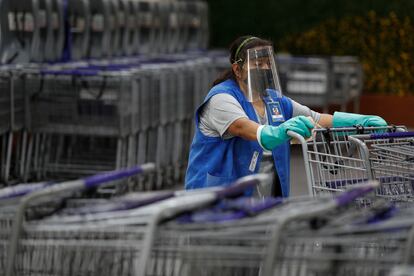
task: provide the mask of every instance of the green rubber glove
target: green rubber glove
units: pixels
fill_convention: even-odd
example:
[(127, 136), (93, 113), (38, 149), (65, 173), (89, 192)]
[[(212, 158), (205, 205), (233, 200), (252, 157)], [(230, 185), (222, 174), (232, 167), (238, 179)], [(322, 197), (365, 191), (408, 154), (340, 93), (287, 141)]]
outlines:
[(292, 118), (276, 127), (275, 126), (265, 125), (260, 126), (257, 131), (257, 138), (259, 143), (264, 149), (269, 150), (273, 150), (277, 146), (286, 142), (291, 138), (287, 133), (288, 129), (295, 132), (306, 138), (311, 136), (311, 131), (315, 125), (307, 117), (303, 116), (298, 116)]
[(333, 127), (337, 128), (338, 127), (351, 127), (356, 125), (360, 125), (364, 127), (380, 127), (387, 126), (387, 122), (382, 118), (378, 116), (372, 115), (364, 115), (351, 113), (339, 112), (335, 112), (333, 116)]

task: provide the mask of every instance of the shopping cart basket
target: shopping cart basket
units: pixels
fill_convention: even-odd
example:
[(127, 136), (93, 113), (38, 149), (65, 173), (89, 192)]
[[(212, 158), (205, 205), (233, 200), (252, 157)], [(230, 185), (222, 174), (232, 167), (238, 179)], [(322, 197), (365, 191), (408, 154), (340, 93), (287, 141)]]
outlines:
[(404, 130), (404, 127), (388, 126), (390, 127), (364, 127), (335, 128), (327, 129), (315, 129), (312, 140), (306, 142), (303, 137), (294, 133), (290, 132), (291, 136), (300, 141), (302, 148), (309, 193), (311, 195), (331, 194), (344, 190), (352, 185), (366, 181), (373, 178), (370, 168), (359, 149), (356, 145), (350, 143), (349, 138), (351, 135), (387, 132), (394, 132), (398, 130)]
[(414, 132), (399, 132), (395, 133), (388, 133), (357, 135), (351, 135), (348, 140), (358, 146), (368, 170), (372, 172), (372, 178), (377, 179), (381, 184), (381, 188), (378, 190), (377, 195), (399, 201), (413, 200), (414, 168)]

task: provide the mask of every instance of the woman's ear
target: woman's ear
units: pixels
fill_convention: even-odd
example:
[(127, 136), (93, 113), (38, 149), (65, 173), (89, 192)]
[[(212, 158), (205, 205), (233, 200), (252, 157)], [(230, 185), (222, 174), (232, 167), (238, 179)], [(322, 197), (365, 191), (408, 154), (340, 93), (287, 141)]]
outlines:
[(240, 64), (234, 63), (236, 64), (232, 64), (232, 69), (235, 75), (238, 79), (241, 79), (242, 75), (241, 68), (239, 65)]

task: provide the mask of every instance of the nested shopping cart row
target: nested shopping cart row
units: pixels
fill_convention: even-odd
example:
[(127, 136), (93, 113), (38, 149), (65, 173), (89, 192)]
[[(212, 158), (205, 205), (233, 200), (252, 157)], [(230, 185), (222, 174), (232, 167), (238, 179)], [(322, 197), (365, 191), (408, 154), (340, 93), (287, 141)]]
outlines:
[(0, 191), (0, 270), (3, 275), (272, 275), (386, 275), (398, 265), (412, 265), (414, 224), (412, 207), (397, 209), (388, 202), (378, 202), (362, 210), (355, 205), (355, 199), (366, 196), (376, 188), (379, 183), (369, 182), (332, 197), (279, 199), (272, 198), (262, 199), (243, 197), (244, 192), (270, 180), (264, 175), (249, 176), (225, 188), (204, 189), (187, 192), (182, 191), (170, 192), (134, 193), (110, 199), (77, 199), (73, 196), (86, 188), (94, 188), (107, 182), (143, 172), (148, 173), (155, 168), (152, 164), (59, 184), (45, 183), (18, 186)]
[[(30, 65), (23, 67), (16, 66), (4, 68), (4, 87), (2, 94), (24, 95), (22, 99), (13, 103), (21, 112), (19, 129), (10, 127), (10, 120), (5, 120), (4, 135), (11, 133), (20, 138), (15, 144), (20, 154), (10, 143), (8, 149), (11, 153), (5, 162), (15, 175), (25, 180), (73, 177), (129, 166), (139, 163), (155, 162), (159, 168), (158, 173), (145, 183), (157, 183), (145, 188), (154, 189), (166, 184), (175, 185), (184, 173), (193, 126), (193, 111), (200, 104), (213, 78), (221, 68), (225, 56), (216, 52), (201, 54), (169, 55), (152, 58), (143, 57), (84, 63), (66, 63), (48, 66)], [(19, 85), (12, 91), (9, 84), (14, 78)]]
[(385, 198), (395, 201), (412, 201), (414, 184), (414, 133), (406, 131), (405, 127), (390, 126), (385, 128), (377, 127), (356, 127), (346, 128), (316, 129), (312, 140), (307, 142), (300, 137), (296, 137), (301, 140), (306, 171), (309, 193), (314, 195), (329, 194), (344, 190), (349, 187), (368, 180), (378, 180), (381, 185), (376, 191), (377, 197)]
[(140, 54), (173, 53), (199, 49), (206, 49), (208, 40), (208, 11), (207, 4), (203, 1), (191, 1), (131, 0), (14, 0), (1, 0), (0, 5), (1, 9), (0, 24), (2, 31), (2, 39), (0, 43), (0, 63), (43, 62), (47, 61), (74, 60), (89, 58), (106, 58), (120, 56), (128, 56)]
[(359, 113), (359, 98), (362, 92), (363, 82), (363, 74), (362, 67), (357, 57), (351, 56), (333, 56), (329, 57), (311, 56), (293, 56), (282, 54), (277, 54), (276, 59), (281, 84), (284, 93), (294, 100), (313, 108), (321, 108), (327, 114), (330, 105), (339, 105), (342, 112), (346, 110), (350, 101), (353, 102), (354, 112)]

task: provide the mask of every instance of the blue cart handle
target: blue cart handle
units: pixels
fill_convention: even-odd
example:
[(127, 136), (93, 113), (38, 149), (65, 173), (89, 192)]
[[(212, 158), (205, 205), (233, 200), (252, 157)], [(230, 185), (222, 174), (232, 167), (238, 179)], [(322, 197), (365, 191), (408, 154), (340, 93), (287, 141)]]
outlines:
[(408, 131), (410, 132), (402, 132), (384, 133), (372, 134), (370, 135), (370, 139), (379, 139), (396, 138), (414, 138), (414, 132), (412, 131)]
[(269, 180), (269, 176), (265, 174), (253, 174), (255, 175), (251, 175), (243, 177), (237, 180), (231, 185), (230, 186), (216, 192), (216, 195), (218, 199), (240, 196), (240, 195), (244, 194), (247, 190), (255, 187), (261, 183)]
[(369, 181), (359, 185), (355, 185), (355, 188), (353, 188), (341, 194), (335, 198), (336, 203), (338, 207), (346, 206), (347, 205), (356, 199), (365, 195), (373, 191), (378, 187), (379, 187), (379, 182), (377, 181)]

